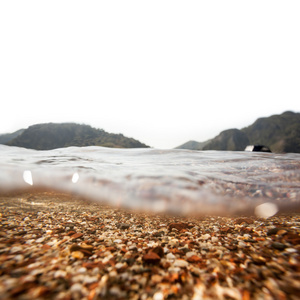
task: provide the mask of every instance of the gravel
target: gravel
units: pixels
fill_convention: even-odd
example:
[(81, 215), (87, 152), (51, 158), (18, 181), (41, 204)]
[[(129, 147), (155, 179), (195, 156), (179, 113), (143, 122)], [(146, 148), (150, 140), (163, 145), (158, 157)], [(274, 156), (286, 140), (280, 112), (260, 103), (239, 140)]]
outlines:
[[(59, 300), (78, 299), (204, 299), (300, 299), (300, 214), (279, 215), (266, 219), (246, 216), (218, 217), (179, 217), (122, 210), (84, 201), (73, 196), (50, 192), (38, 192), (0, 196), (0, 299), (55, 299)], [(35, 201), (25, 201), (30, 198)]]

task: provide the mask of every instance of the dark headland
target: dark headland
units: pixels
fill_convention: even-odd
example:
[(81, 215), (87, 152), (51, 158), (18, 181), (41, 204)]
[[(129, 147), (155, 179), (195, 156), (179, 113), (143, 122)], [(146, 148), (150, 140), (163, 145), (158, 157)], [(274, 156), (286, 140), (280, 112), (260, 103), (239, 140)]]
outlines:
[(243, 151), (247, 145), (256, 144), (260, 144), (268, 146), (273, 152), (280, 153), (300, 153), (300, 113), (288, 111), (278, 115), (273, 115), (269, 117), (257, 119), (253, 124), (242, 129), (230, 129), (223, 131), (216, 137), (207, 141), (203, 142), (190, 141), (177, 147), (179, 149), (202, 150), (212, 150), (235, 151)]

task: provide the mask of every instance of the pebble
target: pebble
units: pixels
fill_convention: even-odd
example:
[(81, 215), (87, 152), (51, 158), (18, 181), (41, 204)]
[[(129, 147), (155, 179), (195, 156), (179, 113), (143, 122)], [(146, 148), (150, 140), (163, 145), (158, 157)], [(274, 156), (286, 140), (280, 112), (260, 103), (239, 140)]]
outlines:
[(213, 236), (211, 239), (212, 242), (214, 243), (219, 241), (218, 237)]
[(130, 227), (130, 225), (125, 223), (122, 223), (117, 226), (118, 228), (123, 230), (131, 228)]
[(240, 242), (239, 240), (238, 245), (240, 248), (245, 248), (247, 245), (245, 242), (241, 241)]
[(188, 258), (192, 256), (196, 255), (196, 253), (191, 251), (186, 253), (186, 257)]
[(121, 239), (116, 239), (112, 242), (119, 244), (123, 242), (122, 241)]
[(67, 274), (65, 271), (61, 270), (57, 270), (54, 274), (54, 278), (61, 278), (59, 277), (65, 278)]
[(169, 245), (172, 246), (177, 246), (179, 241), (177, 240), (179, 239), (173, 239), (169, 241)]
[(200, 238), (200, 240), (207, 240), (212, 237), (211, 236), (210, 234), (204, 234), (206, 235), (202, 235)]
[(279, 250), (284, 250), (286, 247), (287, 246), (283, 244), (278, 242), (273, 242), (271, 246), (276, 249)]
[[(176, 216), (149, 215), (140, 213), (131, 213), (102, 206), (95, 203), (88, 204), (72, 198), (68, 201), (58, 199), (51, 204), (44, 199), (49, 194), (43, 194), (35, 202), (48, 203), (42, 207), (36, 206), (38, 214), (33, 211), (22, 211), (9, 197), (9, 204), (1, 207), (0, 256), (0, 290), (2, 299), (88, 299), (145, 299), (236, 299), (289, 299), (291, 295), (298, 295), (300, 283), (298, 274), (300, 270), (299, 253), (300, 215), (275, 216), (268, 219), (243, 218), (215, 217), (191, 218), (187, 219)], [(23, 221), (27, 214), (31, 220), (27, 222)], [(0, 197), (0, 203), (8, 201)], [(120, 224), (127, 224), (121, 228)]]
[(161, 259), (159, 255), (155, 253), (151, 252), (148, 253), (143, 256), (143, 261), (147, 264), (157, 264), (159, 263)]
[(156, 292), (153, 296), (153, 300), (163, 300), (164, 298), (164, 296), (162, 292)]
[(170, 253), (169, 252), (166, 256), (167, 259), (170, 260), (175, 260), (176, 258), (176, 256), (174, 254)]
[(83, 288), (82, 284), (78, 283), (76, 283), (72, 285), (70, 289), (71, 292), (80, 292), (84, 289)]
[(174, 266), (177, 267), (183, 268), (188, 266), (189, 264), (188, 262), (182, 259), (178, 259), (174, 261)]
[(45, 237), (41, 237), (41, 238), (35, 240), (36, 243), (41, 243), (45, 241)]

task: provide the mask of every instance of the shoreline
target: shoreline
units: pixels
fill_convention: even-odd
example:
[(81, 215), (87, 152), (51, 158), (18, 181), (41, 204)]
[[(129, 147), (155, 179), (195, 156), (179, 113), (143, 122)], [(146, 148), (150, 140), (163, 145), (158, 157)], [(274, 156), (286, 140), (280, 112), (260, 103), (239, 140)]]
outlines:
[(25, 191), (0, 197), (0, 299), (115, 299), (241, 299), (300, 299), (300, 214), (290, 214), (278, 215), (265, 219), (252, 216), (213, 217), (185, 217), (151, 214), (113, 208), (84, 200), (72, 195), (48, 191)]

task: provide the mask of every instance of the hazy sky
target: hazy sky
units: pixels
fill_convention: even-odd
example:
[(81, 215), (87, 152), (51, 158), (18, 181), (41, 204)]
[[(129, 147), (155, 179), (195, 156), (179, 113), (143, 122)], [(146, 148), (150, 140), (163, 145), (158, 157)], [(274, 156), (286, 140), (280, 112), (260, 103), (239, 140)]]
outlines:
[(0, 133), (11, 132), (37, 123), (50, 122), (75, 122), (89, 124), (113, 133), (121, 133), (157, 148), (173, 148), (189, 140), (203, 141), (213, 137), (223, 130), (231, 128), (241, 128), (251, 124), (259, 117), (281, 113), (287, 110), (300, 112), (300, 1), (241, 1), (154, 1), (113, 1), (41, 1), (22, 1), (0, 1), (0, 98), (1, 104)]

